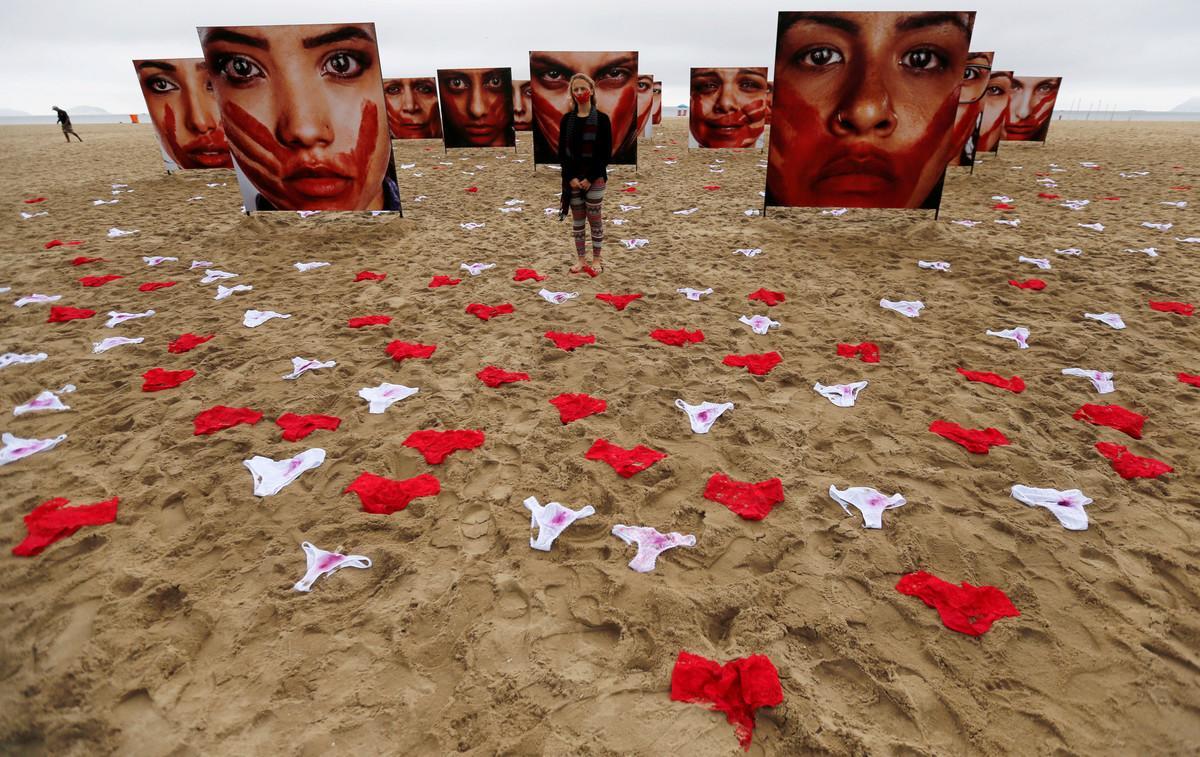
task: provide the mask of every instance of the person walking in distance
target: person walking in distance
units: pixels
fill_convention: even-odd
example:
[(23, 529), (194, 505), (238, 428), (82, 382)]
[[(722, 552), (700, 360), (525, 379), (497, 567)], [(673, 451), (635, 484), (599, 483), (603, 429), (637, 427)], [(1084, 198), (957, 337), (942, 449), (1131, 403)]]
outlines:
[(69, 144), (71, 134), (73, 135), (82, 143), (82, 139), (73, 129), (69, 115), (66, 111), (56, 106), (52, 106), (52, 110), (57, 111), (57, 121), (61, 126), (66, 140)]

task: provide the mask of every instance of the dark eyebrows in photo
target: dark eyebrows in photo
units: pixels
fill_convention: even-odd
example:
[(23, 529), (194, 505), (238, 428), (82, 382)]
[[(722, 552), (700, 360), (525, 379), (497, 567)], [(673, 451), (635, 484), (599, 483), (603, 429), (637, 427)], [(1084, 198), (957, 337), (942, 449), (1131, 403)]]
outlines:
[(304, 49), (311, 49), (351, 40), (362, 40), (367, 42), (374, 43), (374, 39), (363, 27), (353, 26), (343, 26), (335, 30), (312, 37), (306, 38), (301, 42)]
[(956, 27), (966, 35), (970, 36), (971, 30), (970, 25), (961, 13), (953, 12), (929, 12), (902, 16), (896, 23), (895, 30), (901, 32), (917, 30), (936, 26), (949, 25)]
[(226, 28), (213, 28), (206, 31), (203, 42), (204, 46), (216, 42), (225, 42), (233, 44), (239, 44), (264, 50), (270, 50), (270, 45), (268, 40), (239, 32)]
[(548, 68), (562, 68), (574, 71), (573, 67), (567, 65), (563, 62), (553, 57), (547, 53), (536, 53), (531, 58), (531, 64)]
[(168, 72), (176, 72), (176, 66), (165, 61), (149, 60), (138, 62), (137, 70), (156, 69)]
[(814, 12), (795, 12), (784, 14), (781, 18), (779, 31), (781, 35), (794, 25), (798, 23), (803, 22), (826, 26), (851, 34), (858, 34), (861, 30), (860, 26), (855, 22), (840, 15)]

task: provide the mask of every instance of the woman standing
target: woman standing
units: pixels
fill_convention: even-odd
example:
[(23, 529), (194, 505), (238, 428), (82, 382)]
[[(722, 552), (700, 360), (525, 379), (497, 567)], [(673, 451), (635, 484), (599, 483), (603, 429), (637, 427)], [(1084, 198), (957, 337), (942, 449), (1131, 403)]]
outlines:
[(579, 263), (570, 269), (570, 273), (579, 273), (587, 266), (584, 236), (585, 216), (591, 229), (593, 269), (598, 272), (603, 271), (601, 257), (603, 238), (602, 202), (607, 178), (607, 170), (612, 148), (612, 133), (610, 119), (595, 106), (595, 82), (588, 75), (577, 73), (570, 78), (569, 89), (572, 100), (571, 109), (561, 118), (559, 131), (558, 158), (562, 168), (562, 203), (560, 219), (565, 218), (568, 208), (572, 216), (572, 231)]

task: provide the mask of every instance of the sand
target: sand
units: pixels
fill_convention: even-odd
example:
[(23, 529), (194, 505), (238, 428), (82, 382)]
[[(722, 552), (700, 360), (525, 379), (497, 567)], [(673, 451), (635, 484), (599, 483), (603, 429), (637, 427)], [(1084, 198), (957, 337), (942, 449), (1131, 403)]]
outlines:
[[(556, 203), (557, 173), (532, 166), (528, 139), (515, 150), (444, 153), (432, 143), (396, 143), (406, 217), (243, 215), (232, 175), (211, 171), (165, 176), (150, 126), (80, 126), (85, 143), (65, 145), (54, 126), (0, 129), (4, 303), (31, 292), (65, 295), (59, 304), (100, 310), (95, 320), (47, 325), (47, 306), (0, 307), (0, 351), (49, 352), (49, 360), (0, 372), (1, 429), (26, 437), (70, 436), (60, 447), (1, 468), (0, 752), (22, 754), (355, 754), (737, 755), (734, 731), (717, 712), (668, 700), (671, 667), (680, 649), (722, 661), (760, 652), (778, 666), (786, 701), (759, 711), (751, 754), (1189, 754), (1200, 740), (1200, 487), (1196, 475), (1200, 390), (1176, 381), (1175, 372), (1200, 373), (1198, 319), (1150, 311), (1148, 300), (1200, 301), (1200, 248), (1173, 239), (1200, 235), (1194, 214), (1200, 178), (1197, 124), (1056, 122), (1047, 145), (1006, 145), (971, 176), (953, 171), (940, 215), (853, 211), (839, 218), (796, 209), (751, 219), (765, 175), (761, 153), (687, 152), (684, 120), (666, 119), (640, 167), (614, 170), (605, 214), (629, 223), (608, 228), (607, 271), (595, 280), (569, 276), (569, 228), (542, 212)], [(1022, 612), (975, 639), (945, 629), (932, 609), (893, 588), (911, 570), (1002, 588)], [(83, 530), (32, 559), (9, 556), (34, 505), (59, 495), (80, 504), (120, 497), (117, 523)], [(345, 487), (363, 471), (400, 479), (431, 471), (444, 489), (390, 516), (366, 514)], [(745, 521), (700, 494), (718, 470), (743, 481), (782, 477), (787, 500), (762, 522)], [(1066, 532), (1047, 511), (1023, 506), (1007, 494), (1014, 483), (1082, 490), (1093, 499), (1090, 531)], [(257, 454), (280, 459), (319, 445), (329, 459), (274, 497), (256, 498), (243, 460)], [(609, 533), (616, 522), (695, 534), (697, 546), (665, 552), (650, 575), (626, 567), (635, 552)], [(569, 529), (548, 554), (530, 550), (526, 496), (598, 510)], [(903, 492), (909, 505), (885, 513), (883, 531), (866, 530), (827, 496), (830, 484)], [(419, 428), (482, 428), (486, 444), (433, 467), (400, 442)], [(297, 594), (305, 541), (373, 559), (370, 570), (344, 570)], [(583, 454), (597, 437), (670, 455), (628, 481)], [(1096, 441), (1116, 441), (1176, 467), (1162, 479), (1123, 481), (1094, 449)], [(1149, 417), (1142, 441), (1070, 418), (1082, 403), (1120, 403)], [(933, 419), (1001, 429), (1013, 444), (977, 456), (927, 431)], [(265, 421), (196, 438), (192, 417), (217, 403), (263, 410)], [(284, 443), (273, 419), (284, 412), (339, 415), (342, 428)], [(608, 411), (563, 427), (549, 397), (583, 391), (608, 400)], [(356, 390), (388, 380), (422, 390), (380, 415), (369, 415)], [(705, 435), (692, 435), (674, 399), (736, 403)], [(209, 260), (255, 288), (217, 303), (190, 260)], [(70, 381), (69, 412), (11, 417), (9, 408)], [(784, 362), (764, 378), (720, 364), (724, 354), (775, 351)], [(955, 367), (1023, 376), (1029, 389), (1020, 396), (961, 379)], [(1034, 176), (1060, 164), (1058, 195), (1093, 200), (1078, 213), (1039, 198)], [(199, 372), (179, 389), (144, 394), (140, 375), (153, 366)], [(869, 379), (854, 409), (835, 408), (811, 386)], [(439, 345), (433, 359), (394, 363), (383, 351), (393, 338)], [(652, 328), (702, 328), (705, 342), (675, 349), (647, 338)], [(533, 380), (489, 390), (473, 374), (487, 364), (529, 373)], [(598, 342), (567, 354), (542, 337), (548, 329), (596, 334)], [(1065, 366), (1114, 371), (1117, 392), (1102, 397)], [(879, 343), (879, 365), (837, 357), (837, 341)], [(514, 303), (516, 313), (485, 322), (463, 313), (467, 303)], [(218, 336), (186, 355), (168, 355), (166, 344), (185, 331)], [(294, 356), (337, 361), (337, 366), (284, 382)], [(926, 302), (917, 320), (879, 308), (882, 297)], [(1032, 330), (1028, 351), (983, 332), (1020, 325)], [(294, 314), (252, 330), (240, 324), (248, 307)], [(623, 313), (593, 298), (601, 291), (646, 293)], [(101, 323), (109, 309), (159, 314), (109, 331)], [(91, 343), (118, 333), (147, 341), (93, 356)], [(760, 286), (785, 292), (788, 301), (769, 310), (745, 297)], [(759, 337), (736, 319), (760, 312), (783, 324)], [(20, 221), (21, 200), (39, 194), (51, 216)], [(1082, 312), (1121, 312), (1129, 329), (1115, 332)], [(99, 288), (81, 288), (76, 278), (106, 272), (128, 277)], [(349, 330), (348, 318), (391, 314), (392, 325)], [(540, 286), (581, 295), (557, 307), (535, 295)], [(550, 275), (543, 284), (511, 281), (525, 265)], [(459, 287), (425, 288), (433, 274), (464, 275)], [(1016, 290), (1008, 278), (1046, 280), (1044, 292)], [(472, 279), (458, 265), (479, 260), (498, 267)], [(698, 303), (675, 293), (684, 286), (716, 290)], [(951, 261), (951, 272), (918, 270), (917, 259)], [(87, 240), (81, 248), (42, 249), (51, 238)], [(135, 285), (164, 279), (182, 284), (147, 294)], [(67, 262), (81, 253), (110, 261), (75, 269)], [(1049, 272), (1016, 261), (1019, 255), (1052, 259)], [(362, 269), (387, 272), (386, 282), (354, 282)], [(1015, 214), (990, 209), (999, 194), (1012, 196)], [(291, 264), (317, 259), (333, 265), (301, 274)], [(507, 199), (524, 199), (523, 213), (499, 213)], [(113, 182), (134, 188), (105, 207)], [(620, 239), (649, 238), (647, 247), (627, 252)], [(1169, 233), (1140, 227), (1141, 221), (1176, 223)], [(110, 226), (141, 232), (107, 241)], [(180, 259), (149, 269), (147, 255)], [(1122, 251), (1155, 245), (1159, 258)], [(1019, 229), (992, 222), (1019, 216)]]

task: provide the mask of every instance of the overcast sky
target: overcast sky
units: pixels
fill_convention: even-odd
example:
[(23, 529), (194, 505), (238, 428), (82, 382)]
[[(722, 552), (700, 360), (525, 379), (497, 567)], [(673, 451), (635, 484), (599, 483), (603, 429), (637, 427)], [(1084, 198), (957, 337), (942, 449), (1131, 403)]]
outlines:
[[(693, 66), (772, 66), (774, 55), (774, 30), (778, 10), (978, 10), (971, 49), (997, 51), (995, 66), (1022, 74), (1064, 76), (1058, 107), (1089, 106), (1102, 101), (1105, 108), (1167, 110), (1200, 92), (1200, 0), (1087, 0), (1016, 0), (971, 3), (783, 2), (779, 0), (612, 0), (567, 3), (550, 0), (419, 0), (292, 0), (288, 2), (235, 0), (90, 0), (0, 0), (0, 32), (10, 65), (0, 73), (0, 106), (42, 114), (55, 104), (65, 107), (94, 105), (115, 113), (143, 112), (145, 108), (130, 61), (135, 58), (200, 56), (195, 26), (375, 21), (385, 76), (431, 75), (438, 67), (511, 66), (515, 78), (528, 78), (528, 50), (639, 50), (641, 70), (665, 81), (664, 105), (686, 102), (688, 69)], [(32, 69), (16, 63), (38, 61)]]

